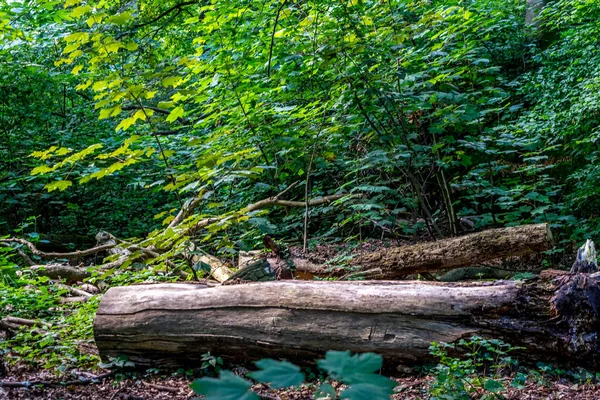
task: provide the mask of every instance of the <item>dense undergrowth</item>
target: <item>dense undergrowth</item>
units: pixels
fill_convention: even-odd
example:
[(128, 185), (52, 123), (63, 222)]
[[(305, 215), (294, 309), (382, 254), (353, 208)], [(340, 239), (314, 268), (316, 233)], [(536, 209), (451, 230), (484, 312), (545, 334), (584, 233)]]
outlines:
[[(256, 3), (241, 1), (156, 2), (149, 0), (128, 3), (92, 1), (11, 2), (2, 6), (0, 93), (2, 232), (9, 235), (29, 217), (35, 218), (34, 232), (66, 235), (53, 243), (67, 246), (79, 237), (91, 238), (102, 229), (124, 238), (142, 237), (169, 221), (188, 198), (202, 197), (196, 215), (222, 215), (274, 194), (296, 181), (302, 181), (288, 196), (299, 200), (340, 192), (363, 194), (361, 199), (310, 209), (307, 228), (312, 242), (336, 238), (355, 240), (367, 237), (443, 237), (487, 226), (549, 221), (562, 241), (556, 252), (597, 233), (596, 198), (598, 102), (597, 2), (579, 0), (549, 1), (536, 24), (526, 24), (524, 1), (421, 1), (277, 2)], [(265, 232), (298, 241), (304, 234), (304, 209), (262, 211), (192, 236), (208, 250), (226, 255), (254, 247)]]

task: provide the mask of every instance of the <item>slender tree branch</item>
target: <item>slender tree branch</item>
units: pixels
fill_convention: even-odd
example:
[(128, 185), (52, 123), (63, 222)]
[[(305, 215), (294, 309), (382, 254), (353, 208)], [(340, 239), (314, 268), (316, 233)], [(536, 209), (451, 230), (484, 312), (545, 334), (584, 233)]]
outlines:
[(152, 24), (158, 21), (168, 15), (174, 11), (178, 10), (180, 12), (183, 7), (200, 3), (200, 0), (192, 0), (188, 1), (185, 1), (181, 3), (176, 4), (168, 9), (164, 11), (157, 16), (148, 21), (137, 24), (131, 27), (128, 32), (124, 33), (119, 36), (124, 36), (124, 35), (133, 33), (139, 29)]
[(44, 381), (42, 380), (32, 381), (14, 382), (0, 381), (0, 387), (13, 388), (29, 388), (37, 386), (52, 387), (80, 385), (84, 385), (93, 383), (97, 383), (102, 380), (109, 377), (114, 373), (109, 372), (104, 374), (103, 374), (86, 379), (82, 379), (69, 381)]
[(18, 238), (9, 238), (7, 239), (0, 239), (0, 243), (18, 243), (23, 245), (27, 247), (33, 254), (45, 259), (58, 258), (74, 259), (91, 255), (107, 250), (114, 248), (117, 244), (108, 244), (84, 250), (80, 250), (72, 252), (62, 253), (54, 252), (46, 253), (48, 252), (43, 252), (37, 249), (34, 244), (26, 240)]
[(274, 45), (274, 41), (276, 32), (277, 25), (280, 17), (281, 12), (286, 4), (288, 0), (283, 0), (280, 6), (277, 11), (276, 15), (272, 32), (270, 44), (268, 61), (267, 70), (267, 77), (270, 77), (271, 67), (272, 57)]

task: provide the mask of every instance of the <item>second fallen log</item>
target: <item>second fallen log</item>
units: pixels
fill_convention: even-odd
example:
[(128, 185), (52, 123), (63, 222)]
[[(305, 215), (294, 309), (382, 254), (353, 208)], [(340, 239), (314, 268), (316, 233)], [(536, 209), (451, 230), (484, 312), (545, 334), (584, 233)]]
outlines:
[[(360, 274), (371, 279), (395, 279), (418, 273), (446, 270), (474, 265), (503, 257), (518, 256), (544, 251), (552, 248), (552, 236), (548, 224), (535, 224), (486, 230), (481, 232), (453, 238), (413, 245), (394, 247), (375, 252), (365, 253), (352, 261), (361, 267)], [(304, 262), (300, 259), (293, 259), (297, 271), (319, 275), (327, 274), (326, 266), (320, 267), (313, 264)]]

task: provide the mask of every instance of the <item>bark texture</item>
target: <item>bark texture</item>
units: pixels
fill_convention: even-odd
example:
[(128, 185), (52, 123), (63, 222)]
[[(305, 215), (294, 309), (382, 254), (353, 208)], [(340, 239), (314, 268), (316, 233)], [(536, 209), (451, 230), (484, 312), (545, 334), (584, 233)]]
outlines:
[(547, 224), (537, 224), (487, 230), (459, 237), (408, 246), (397, 247), (363, 255), (357, 261), (364, 271), (373, 270), (374, 276), (383, 279), (393, 279), (417, 273), (451, 269), (475, 265), (479, 263), (507, 256), (518, 256), (547, 250), (552, 247), (552, 236)]
[(31, 270), (36, 271), (37, 275), (46, 276), (52, 279), (65, 279), (69, 283), (79, 282), (91, 276), (91, 273), (87, 272), (84, 268), (72, 266), (61, 264), (48, 264), (44, 265), (36, 265), (31, 267)]
[(454, 343), (463, 338), (477, 335), (504, 339), (511, 344), (525, 346), (524, 354), (532, 359), (536, 357), (585, 360), (588, 364), (598, 365), (598, 306), (600, 302), (599, 281), (586, 274), (569, 275), (544, 274), (541, 278), (524, 283), (509, 281), (473, 284), (453, 284), (410, 282), (268, 282), (210, 288), (200, 285), (168, 284), (111, 288), (104, 296), (94, 322), (95, 339), (102, 359), (124, 354), (140, 366), (198, 365), (203, 353), (210, 351), (239, 361), (265, 357), (289, 359), (293, 361), (313, 360), (328, 350), (350, 350), (354, 352), (378, 352), (388, 363), (425, 361), (429, 356), (428, 347), (432, 341)]

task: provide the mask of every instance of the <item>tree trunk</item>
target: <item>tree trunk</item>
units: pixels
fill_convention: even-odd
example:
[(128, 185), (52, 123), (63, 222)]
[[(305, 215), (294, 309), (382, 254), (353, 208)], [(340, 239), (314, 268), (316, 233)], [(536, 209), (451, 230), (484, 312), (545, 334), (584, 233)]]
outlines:
[[(360, 274), (372, 279), (397, 279), (413, 274), (458, 268), (476, 265), (483, 262), (509, 256), (518, 256), (547, 250), (552, 247), (552, 236), (548, 226), (544, 224), (538, 224), (488, 230), (459, 237), (407, 246), (395, 247), (376, 252), (367, 253), (354, 259), (353, 262), (361, 266)], [(305, 260), (297, 259), (292, 259), (297, 271), (318, 275), (327, 274), (326, 268), (317, 266)], [(333, 275), (339, 275), (339, 271), (335, 271)]]
[(556, 271), (527, 282), (501, 281), (494, 283), (461, 284), (410, 282), (318, 282), (285, 281), (247, 284), (208, 288), (202, 285), (168, 284), (111, 288), (102, 299), (94, 323), (95, 339), (102, 359), (125, 354), (139, 366), (199, 365), (202, 354), (209, 352), (232, 359), (285, 358), (294, 361), (313, 360), (328, 350), (350, 350), (354, 352), (378, 352), (389, 363), (420, 362), (428, 359), (431, 341), (453, 343), (473, 335), (502, 339), (511, 344), (525, 347), (523, 355), (530, 358), (576, 360), (592, 365), (599, 364), (598, 342), (600, 294), (599, 280), (586, 274), (563, 275)]

